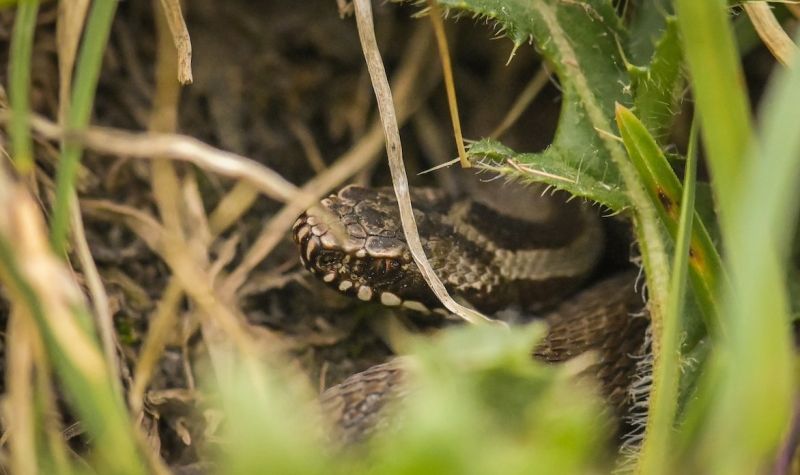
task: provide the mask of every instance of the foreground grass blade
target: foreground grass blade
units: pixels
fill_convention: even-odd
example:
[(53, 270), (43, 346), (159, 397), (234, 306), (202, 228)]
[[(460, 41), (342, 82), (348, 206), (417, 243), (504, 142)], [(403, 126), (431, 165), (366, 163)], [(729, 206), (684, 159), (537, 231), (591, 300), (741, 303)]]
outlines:
[(0, 175), (0, 276), (14, 304), (24, 310), (35, 322), (44, 344), (48, 358), (65, 390), (67, 399), (86, 428), (87, 434), (93, 442), (96, 466), (100, 473), (119, 474), (144, 474), (144, 466), (140, 458), (131, 423), (127, 415), (121, 396), (114, 385), (96, 339), (85, 331), (78, 321), (87, 319), (82, 295), (69, 274), (47, 244), (44, 224), (37, 205), (22, 186), (10, 184), (9, 180)]
[(34, 41), (34, 35), (39, 4), (38, 0), (29, 0), (20, 3), (17, 10), (11, 48), (11, 58), (9, 80), (9, 98), (12, 111), (11, 121), (9, 129), (12, 145), (12, 159), (18, 171), (22, 174), (30, 174), (33, 170), (32, 142), (28, 123), (30, 112), (30, 77), (31, 57)]
[[(66, 128), (73, 132), (83, 130), (88, 125), (92, 110), (95, 92), (99, 76), (103, 56), (117, 4), (117, 0), (95, 0), (92, 5), (76, 69), (70, 110), (67, 115)], [(51, 227), (51, 244), (57, 253), (64, 253), (68, 233), (70, 197), (74, 188), (74, 183), (82, 152), (82, 146), (72, 140), (66, 140), (63, 145), (56, 178), (56, 190)]]
[(691, 132), (678, 226), (667, 306), (663, 316), (663, 326), (660, 345), (661, 350), (654, 363), (653, 378), (648, 425), (639, 465), (639, 473), (662, 474), (674, 473), (674, 435), (675, 419), (679, 393), (681, 352), (679, 339), (682, 332), (682, 316), (685, 306), (686, 285), (690, 256), (690, 244), (693, 227), (693, 221), (697, 219), (694, 207), (697, 159), (696, 146), (697, 123), (695, 122)]
[(691, 82), (709, 164), (713, 177), (715, 192), (720, 203), (723, 215), (732, 207), (740, 190), (739, 179), (743, 162), (743, 155), (747, 149), (752, 133), (750, 114), (740, 62), (727, 14), (727, 3), (723, 0), (676, 0), (678, 23), (683, 40), (683, 49), (690, 71)]
[(792, 398), (796, 390), (796, 371), (794, 366), (786, 276), (789, 252), (800, 206), (800, 160), (800, 135), (796, 131), (800, 118), (800, 69), (780, 72), (763, 105), (763, 120), (758, 144), (750, 148), (742, 173), (742, 183), (736, 200), (722, 223), (728, 245), (727, 262), (731, 272), (732, 287), (724, 306), (730, 327), (730, 337), (722, 340), (722, 347), (716, 355), (719, 369), (718, 391), (703, 445), (710, 462), (707, 473), (755, 473), (769, 465), (786, 430), (790, 419)]

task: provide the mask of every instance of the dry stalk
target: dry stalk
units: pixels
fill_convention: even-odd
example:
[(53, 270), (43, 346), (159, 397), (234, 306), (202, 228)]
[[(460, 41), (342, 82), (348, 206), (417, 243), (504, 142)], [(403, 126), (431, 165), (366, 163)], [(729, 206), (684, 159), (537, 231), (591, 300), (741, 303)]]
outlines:
[(7, 387), (7, 400), (4, 405), (4, 416), (6, 420), (6, 427), (10, 434), (9, 441), (10, 468), (16, 473), (38, 473), (36, 452), (35, 413), (33, 405), (34, 399), (32, 382), (34, 369), (33, 340), (38, 337), (30, 328), (31, 318), (20, 308), (16, 308), (11, 311), (7, 332), (7, 339), (13, 343), (7, 349), (6, 383)]
[(798, 47), (787, 34), (775, 17), (770, 7), (766, 1), (751, 1), (743, 3), (744, 8), (750, 19), (754, 28), (763, 42), (778, 61), (785, 66), (791, 66), (798, 51)]
[(429, 14), (435, 34), (443, 72), (444, 82), (447, 94), (450, 113), (453, 127), (453, 131), (461, 165), (464, 169), (472, 166), (467, 156), (463, 139), (453, 76), (450, 55), (440, 9), (436, 0), (428, 0), (429, 10)]
[(117, 351), (119, 345), (109, 304), (109, 299), (104, 285), (88, 244), (86, 237), (84, 225), (79, 206), (77, 194), (73, 192), (70, 201), (70, 225), (72, 238), (80, 266), (86, 281), (86, 285), (90, 296), (93, 311), (105, 357), (112, 375), (113, 382), (121, 392), (122, 388), (120, 382), (120, 363)]
[(66, 2), (58, 2), (58, 17), (56, 25), (56, 30), (59, 70), (59, 122), (63, 124), (69, 108), (73, 69), (78, 48), (89, 3), (89, 0), (75, 0)]
[(163, 8), (165, 16), (177, 54), (177, 74), (178, 82), (183, 85), (191, 84), (193, 80), (191, 67), (192, 51), (191, 41), (185, 21), (182, 14), (180, 0), (161, 0), (160, 3)]
[[(40, 135), (49, 139), (60, 139), (65, 138), (78, 141), (87, 148), (99, 153), (152, 160), (169, 159), (189, 162), (203, 169), (229, 178), (241, 180), (251, 185), (267, 196), (280, 201), (288, 201), (295, 198), (296, 187), (285, 179), (278, 173), (249, 158), (212, 147), (192, 137), (177, 134), (157, 133), (152, 132), (138, 133), (103, 127), (88, 127), (84, 133), (70, 133), (47, 119), (38, 116), (31, 119), (31, 126)], [(3, 111), (0, 115), (0, 122), (7, 123), (9, 115)]]

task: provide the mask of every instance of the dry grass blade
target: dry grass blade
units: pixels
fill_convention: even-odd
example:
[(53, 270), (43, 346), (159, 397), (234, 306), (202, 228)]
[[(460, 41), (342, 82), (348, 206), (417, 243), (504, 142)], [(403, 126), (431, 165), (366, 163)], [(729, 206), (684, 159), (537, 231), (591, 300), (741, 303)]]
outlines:
[(103, 361), (99, 353), (94, 352), (95, 345), (88, 335), (79, 327), (72, 315), (71, 307), (83, 305), (83, 295), (71, 275), (67, 271), (49, 251), (49, 246), (41, 232), (45, 227), (38, 212), (38, 206), (22, 187), (7, 191), (8, 197), (2, 201), (15, 203), (8, 207), (8, 215), (1, 227), (5, 229), (12, 241), (20, 244), (16, 248), (18, 260), (24, 274), (31, 276), (29, 282), (39, 296), (49, 322), (53, 327), (55, 337), (69, 356), (78, 366), (83, 373), (93, 375), (102, 374), (105, 370)]
[[(164, 348), (170, 329), (177, 320), (175, 304), (179, 299), (178, 283), (198, 306), (203, 337), (218, 378), (224, 377), (230, 369), (233, 354), (239, 353), (252, 357), (257, 355), (256, 344), (244, 329), (245, 319), (232, 306), (231, 302), (224, 301), (214, 292), (214, 274), (208, 261), (208, 246), (210, 232), (189, 234), (184, 232), (191, 220), (196, 225), (199, 220), (207, 230), (207, 219), (199, 199), (189, 191), (190, 202), (180, 193), (181, 189), (196, 190), (196, 185), (182, 186), (172, 162), (165, 160), (158, 160), (153, 163), (152, 178), (154, 194), (164, 225), (159, 241), (162, 257), (170, 267), (176, 279), (171, 280), (165, 300), (158, 308), (158, 322), (152, 328), (143, 352), (142, 364), (138, 364), (134, 385), (129, 398), (135, 408), (140, 408), (144, 391), (155, 364)], [(158, 19), (159, 43), (156, 94), (150, 128), (156, 131), (174, 131), (177, 121), (177, 108), (180, 86), (170, 77), (176, 62), (166, 31), (167, 27), (163, 19)], [(185, 210), (192, 210), (203, 216), (186, 216)], [(276, 340), (273, 347), (279, 346)]]
[(90, 297), (95, 320), (97, 325), (104, 353), (110, 369), (113, 383), (118, 385), (120, 380), (120, 364), (117, 352), (118, 343), (112, 315), (110, 309), (108, 296), (96, 264), (92, 256), (86, 237), (83, 221), (78, 203), (78, 196), (73, 191), (70, 206), (70, 228), (76, 254), (85, 278)]
[(234, 186), (219, 202), (216, 207), (209, 216), (209, 226), (212, 232), (216, 234), (221, 233), (238, 220), (252, 205), (258, 196), (257, 191), (249, 185), (242, 182), (237, 182)]
[(450, 297), (441, 281), (433, 270), (424, 253), (414, 217), (410, 197), (408, 181), (402, 159), (402, 152), (397, 119), (395, 113), (393, 100), (374, 32), (371, 6), (369, 0), (355, 0), (354, 4), (358, 31), (377, 101), (386, 139), (386, 146), (393, 183), (400, 210), (401, 220), (406, 240), (415, 262), (429, 286), (448, 309), (470, 323), (488, 322), (492, 321), (478, 312), (460, 305)]
[(32, 376), (34, 367), (33, 354), (33, 339), (35, 335), (29, 327), (29, 317), (23, 314), (21, 308), (11, 312), (7, 332), (7, 338), (15, 343), (8, 347), (7, 351), (6, 382), (8, 390), (4, 407), (5, 425), (11, 436), (9, 440), (9, 451), (11, 466), (15, 473), (37, 473), (35, 419), (33, 403), (33, 397)]
[(796, 18), (800, 19), (800, 2), (799, 2), (795, 0), (790, 0), (784, 4), (786, 5), (786, 6), (789, 10), (795, 17)]
[(150, 316), (148, 332), (135, 365), (133, 383), (128, 393), (128, 400), (133, 413), (140, 413), (143, 408), (144, 394), (167, 342), (166, 338), (176, 327), (178, 320), (178, 314), (184, 293), (180, 284), (176, 278), (171, 278), (164, 291), (154, 313)]
[(453, 126), (453, 130), (461, 164), (463, 168), (469, 168), (472, 166), (467, 156), (463, 139), (453, 76), (450, 55), (440, 9), (436, 0), (428, 0), (429, 10), (429, 16), (431, 20), (437, 41), (438, 49), (441, 61), (451, 118)]
[[(70, 134), (56, 124), (42, 117), (33, 117), (31, 121), (32, 128), (47, 139), (69, 138), (81, 141), (83, 145), (97, 152), (143, 159), (170, 159), (191, 162), (199, 167), (233, 179), (239, 179), (250, 184), (266, 195), (279, 201), (288, 201), (295, 198), (296, 187), (285, 179), (278, 173), (246, 157), (212, 147), (194, 138), (176, 134), (154, 133), (135, 133), (103, 127), (89, 127), (84, 134)], [(0, 117), (0, 121), (8, 122), (8, 115), (4, 113)]]
[(164, 232), (162, 225), (146, 212), (124, 205), (105, 200), (101, 200), (81, 199), (79, 203), (81, 208), (82, 212), (88, 216), (113, 221), (122, 222), (141, 239), (150, 248), (158, 252), (158, 248), (161, 237)]
[(65, 121), (70, 102), (70, 93), (72, 85), (72, 73), (87, 11), (89, 4), (89, 0), (76, 0), (67, 2), (58, 2), (58, 19), (56, 28), (59, 68), (59, 124)]
[(315, 142), (313, 135), (307, 126), (297, 119), (293, 119), (288, 122), (289, 128), (300, 144), (304, 152), (309, 163), (315, 172), (319, 173), (325, 170), (326, 166), (319, 148)]
[(785, 66), (792, 66), (793, 57), (797, 54), (798, 47), (787, 34), (775, 17), (770, 7), (766, 1), (752, 1), (743, 3), (744, 8), (748, 15), (756, 31), (761, 39), (768, 48), (775, 58)]
[(174, 44), (178, 54), (177, 70), (178, 78), (178, 82), (183, 85), (187, 85), (193, 83), (192, 69), (191, 71), (192, 48), (191, 41), (185, 21), (183, 17), (179, 0), (160, 0), (172, 38)]
[[(128, 395), (128, 399), (134, 413), (139, 414), (143, 407), (143, 395), (155, 367), (162, 354), (169, 336), (176, 323), (182, 294), (180, 279), (171, 278), (162, 298), (148, 332), (134, 372), (134, 381)], [(155, 95), (148, 129), (154, 132), (174, 132), (177, 122), (177, 106), (180, 90), (177, 82), (172, 79), (171, 75), (178, 63), (166, 32), (168, 22), (176, 21), (171, 14), (169, 2), (161, 2), (164, 7), (167, 18), (157, 17), (156, 21), (158, 50), (157, 54)], [(177, 179), (171, 162), (160, 160), (153, 163), (151, 176), (155, 199), (168, 234), (173, 239), (183, 241), (184, 237), (182, 230), (179, 210), (180, 202)], [(182, 22), (180, 15), (180, 6), (176, 4), (178, 16)]]

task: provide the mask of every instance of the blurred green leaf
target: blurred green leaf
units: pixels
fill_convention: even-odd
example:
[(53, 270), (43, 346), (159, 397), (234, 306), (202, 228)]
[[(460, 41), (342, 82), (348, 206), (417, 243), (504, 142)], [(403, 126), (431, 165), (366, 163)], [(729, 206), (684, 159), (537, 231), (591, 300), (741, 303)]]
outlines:
[(222, 410), (226, 417), (223, 433), (224, 441), (218, 448), (218, 456), (225, 473), (247, 475), (255, 473), (277, 473), (312, 474), (335, 473), (322, 442), (322, 431), (315, 413), (311, 393), (299, 374), (294, 373), (283, 364), (266, 365), (255, 359), (244, 357), (236, 362), (231, 355), (230, 366), (231, 372), (227, 374), (216, 373), (222, 380), (206, 379), (207, 387), (211, 393), (219, 391)]
[(573, 378), (575, 370), (568, 365), (551, 366), (532, 360), (532, 349), (544, 334), (544, 326), (536, 324), (512, 329), (490, 326), (471, 326), (445, 330), (434, 340), (419, 338), (414, 343), (408, 395), (394, 414), (398, 422), (363, 445), (338, 450), (322, 445), (322, 431), (306, 384), (280, 364), (261, 365), (255, 361), (239, 362), (229, 380), (216, 382), (226, 417), (223, 442), (218, 449), (224, 473), (243, 474), (264, 472), (305, 474), (340, 473), (372, 473), (384, 475), (441, 474), (532, 473), (580, 474), (599, 467), (610, 468), (606, 442), (612, 426), (591, 383)]
[(693, 0), (675, 0), (679, 26), (686, 58), (689, 67), (694, 98), (701, 125), (701, 129), (716, 196), (721, 206), (722, 218), (731, 209), (741, 188), (740, 179), (744, 153), (748, 148), (752, 133), (750, 118), (750, 109), (745, 89), (745, 83), (729, 19), (725, 2), (720, 0), (699, 1)]
[(708, 470), (714, 473), (753, 473), (769, 465), (788, 427), (797, 380), (790, 322), (790, 307), (786, 279), (792, 239), (795, 235), (800, 202), (800, 136), (796, 130), (800, 116), (800, 69), (780, 70), (770, 85), (762, 106), (763, 114), (757, 140), (751, 140), (738, 171), (739, 186), (723, 205), (722, 228), (728, 249), (726, 261), (729, 266), (732, 284), (724, 307), (731, 336), (721, 339), (717, 353), (719, 375), (712, 376), (718, 383), (714, 388), (717, 394), (702, 446), (709, 457)]
[(510, 474), (547, 473), (582, 473), (608, 465), (611, 459), (605, 449), (606, 437), (613, 431), (611, 422), (601, 408), (601, 403), (592, 386), (572, 378), (574, 371), (569, 365), (549, 366), (531, 359), (533, 347), (544, 335), (544, 327), (538, 324), (510, 329), (500, 327), (476, 326), (450, 329), (434, 342), (420, 340), (414, 347), (419, 364), (413, 379), (416, 389), (410, 393), (402, 414), (403, 422), (397, 433), (379, 439), (375, 447), (372, 473), (391, 474), (480, 474), (501, 472)]

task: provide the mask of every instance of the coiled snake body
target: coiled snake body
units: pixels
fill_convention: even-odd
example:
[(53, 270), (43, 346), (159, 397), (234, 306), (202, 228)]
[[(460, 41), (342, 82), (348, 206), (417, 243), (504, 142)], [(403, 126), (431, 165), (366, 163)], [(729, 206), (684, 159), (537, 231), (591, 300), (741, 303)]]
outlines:
[[(427, 257), (452, 296), (488, 314), (509, 306), (540, 314), (549, 324), (549, 334), (533, 355), (547, 362), (561, 362), (593, 349), (598, 355), (593, 371), (601, 383), (609, 403), (622, 413), (626, 404), (628, 389), (638, 355), (642, 350), (647, 319), (630, 316), (643, 308), (642, 299), (634, 291), (633, 274), (628, 272), (607, 278), (575, 294), (575, 290), (589, 276), (602, 253), (604, 238), (598, 215), (579, 201), (566, 202), (563, 196), (538, 196), (519, 186), (482, 185), (469, 198), (452, 201), (442, 192), (431, 189), (412, 189), (415, 216)], [(362, 300), (402, 307), (418, 312), (446, 314), (420, 274), (405, 243), (393, 190), (350, 186), (320, 202), (328, 213), (307, 212), (300, 216), (292, 229), (304, 266), (332, 288)], [(322, 394), (322, 408), (333, 421), (343, 442), (358, 440), (373, 430), (386, 403), (403, 395), (405, 370), (401, 361), (393, 361), (352, 376)], [(333, 225), (338, 225), (344, 232), (334, 233)]]

